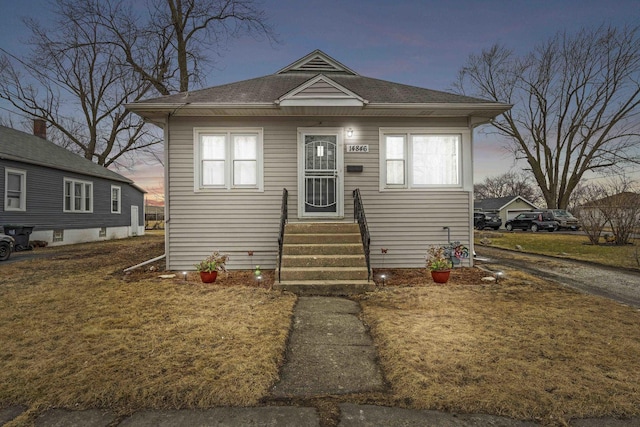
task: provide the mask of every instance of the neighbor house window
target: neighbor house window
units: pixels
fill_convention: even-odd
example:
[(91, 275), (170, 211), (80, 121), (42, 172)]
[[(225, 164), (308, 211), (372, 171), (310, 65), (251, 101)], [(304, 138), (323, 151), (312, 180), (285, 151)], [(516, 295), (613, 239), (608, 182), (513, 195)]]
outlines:
[(93, 208), (93, 184), (90, 182), (64, 178), (64, 212), (92, 212)]
[(26, 171), (6, 168), (5, 171), (5, 210), (10, 211), (26, 211)]
[(114, 213), (121, 213), (121, 187), (117, 186), (111, 186), (111, 212)]
[(52, 241), (55, 242), (60, 242), (64, 241), (64, 230), (62, 229), (54, 229), (53, 232), (53, 236)]
[(412, 189), (461, 186), (461, 158), (460, 154), (462, 136), (458, 134), (438, 134), (421, 131), (411, 131), (381, 130), (380, 134), (381, 154), (381, 189)]
[(195, 129), (195, 144), (194, 148), (196, 155), (196, 190), (201, 189), (262, 189), (262, 154), (263, 138), (261, 129), (229, 129), (209, 128), (209, 129)]

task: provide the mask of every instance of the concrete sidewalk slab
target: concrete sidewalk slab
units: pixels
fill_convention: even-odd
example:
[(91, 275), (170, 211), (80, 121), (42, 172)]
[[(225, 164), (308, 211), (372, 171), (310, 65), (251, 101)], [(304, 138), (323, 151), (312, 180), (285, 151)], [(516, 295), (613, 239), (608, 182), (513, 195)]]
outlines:
[(0, 408), (0, 426), (5, 424), (17, 417), (24, 412), (27, 408), (23, 406), (11, 406), (4, 408)]
[(359, 345), (368, 346), (372, 345), (372, 340), (368, 335), (366, 329), (361, 321), (354, 314), (331, 313), (327, 313), (320, 316), (316, 313), (300, 313), (295, 317), (293, 328), (295, 332), (290, 339), (290, 345), (296, 345), (302, 343), (308, 343), (310, 344), (321, 343), (325, 345)]
[(521, 421), (502, 417), (480, 414), (453, 414), (427, 410), (414, 410), (368, 405), (340, 404), (341, 420), (338, 427), (431, 427), (529, 427), (540, 426), (536, 423)]
[(169, 427), (200, 426), (233, 427), (237, 426), (254, 427), (282, 427), (319, 426), (319, 417), (315, 408), (301, 407), (251, 407), (249, 408), (218, 408), (207, 410), (144, 411), (135, 413), (117, 426), (122, 427)]
[(58, 409), (54, 409), (45, 412), (35, 420), (35, 427), (108, 427), (117, 420), (116, 416), (108, 412), (100, 410), (95, 410), (73, 411)]
[(376, 362), (377, 352), (364, 326), (357, 316), (361, 310), (356, 302), (347, 299), (334, 297), (301, 297), (294, 310), (292, 331), (287, 352), (285, 365), (281, 369), (280, 381), (272, 390), (272, 396), (279, 398), (288, 397), (307, 398), (322, 395), (351, 393), (382, 390), (384, 386), (381, 372)]

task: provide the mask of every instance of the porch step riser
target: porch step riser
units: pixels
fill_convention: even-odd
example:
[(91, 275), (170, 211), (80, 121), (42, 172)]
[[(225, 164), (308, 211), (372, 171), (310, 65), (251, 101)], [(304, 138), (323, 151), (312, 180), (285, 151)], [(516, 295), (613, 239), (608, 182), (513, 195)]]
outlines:
[(285, 245), (290, 244), (338, 244), (359, 243), (361, 242), (361, 238), (360, 234), (331, 234), (327, 233), (311, 234), (291, 234), (287, 235), (285, 232), (284, 243)]
[(366, 268), (366, 261), (364, 255), (350, 255), (326, 256), (314, 255), (299, 256), (301, 255), (283, 257), (283, 267), (325, 267), (329, 268), (340, 267), (355, 267)]
[[(330, 245), (331, 244), (323, 245), (300, 244), (290, 245), (285, 244), (283, 247), (283, 255), (362, 255), (363, 253), (363, 247), (361, 243), (355, 244), (346, 244), (342, 245), (338, 244)], [(283, 256), (283, 262), (286, 257)]]
[(324, 281), (312, 281), (310, 282), (283, 282), (274, 284), (274, 289), (292, 292), (298, 295), (305, 296), (313, 295), (324, 296), (345, 296), (369, 292), (374, 290), (374, 286), (373, 282), (357, 281), (335, 283)]
[(345, 281), (352, 280), (362, 280), (366, 281), (368, 276), (366, 268), (327, 268), (321, 267), (299, 268), (281, 268), (281, 281), (313, 281), (336, 280), (341, 280)]
[(285, 227), (285, 234), (341, 234), (359, 234), (359, 228), (358, 224), (352, 223), (288, 223)]

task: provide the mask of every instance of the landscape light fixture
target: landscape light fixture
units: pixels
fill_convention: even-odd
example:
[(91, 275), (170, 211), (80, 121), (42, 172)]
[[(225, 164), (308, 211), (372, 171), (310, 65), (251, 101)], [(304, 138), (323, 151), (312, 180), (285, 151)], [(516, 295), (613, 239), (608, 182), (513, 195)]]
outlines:
[(385, 283), (386, 275), (384, 274), (381, 275), (382, 282), (382, 286), (385, 286)]
[(499, 279), (503, 276), (504, 273), (502, 271), (499, 271), (495, 272), (496, 285), (497, 284), (499, 283)]
[(185, 271), (182, 272), (184, 281), (187, 281), (187, 272)]

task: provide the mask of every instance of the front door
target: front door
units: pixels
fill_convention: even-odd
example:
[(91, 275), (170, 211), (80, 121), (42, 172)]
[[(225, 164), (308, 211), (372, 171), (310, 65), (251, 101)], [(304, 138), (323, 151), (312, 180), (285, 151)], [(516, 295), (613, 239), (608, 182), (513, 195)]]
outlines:
[(300, 131), (299, 161), (300, 181), (299, 186), (300, 202), (299, 209), (302, 217), (340, 217), (344, 214), (342, 208), (343, 198), (343, 192), (341, 175), (342, 161), (342, 140), (340, 131), (328, 129), (314, 129)]

